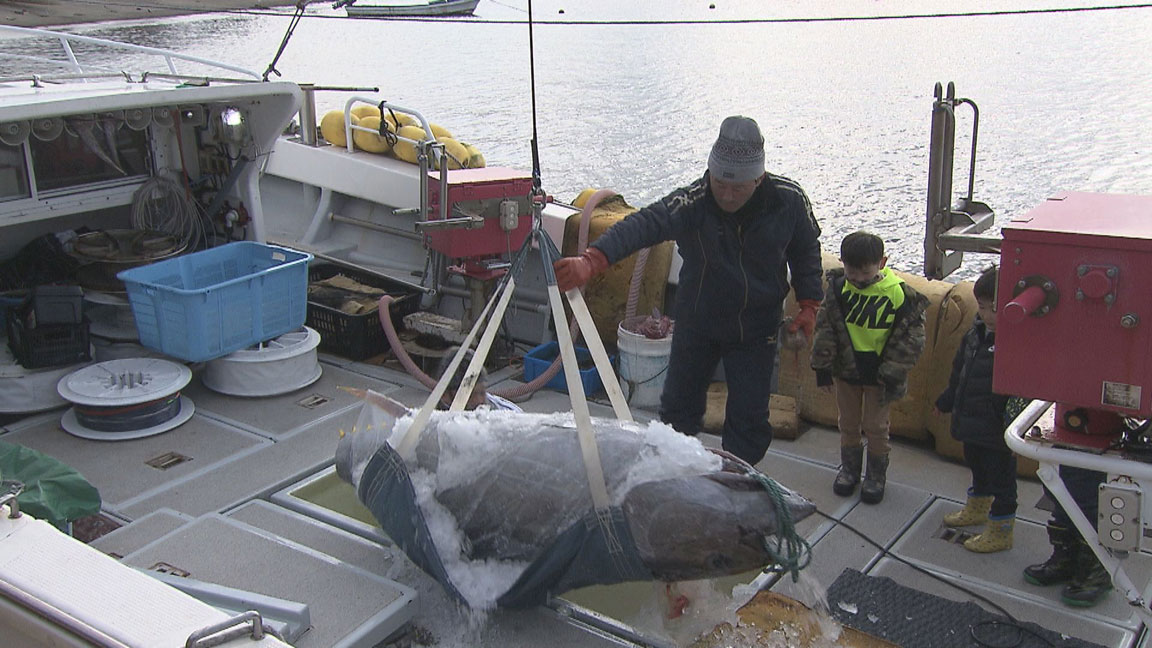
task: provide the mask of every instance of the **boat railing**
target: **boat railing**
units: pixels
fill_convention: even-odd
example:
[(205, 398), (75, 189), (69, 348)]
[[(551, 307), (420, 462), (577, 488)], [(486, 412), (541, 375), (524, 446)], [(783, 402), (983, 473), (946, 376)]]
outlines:
[[(159, 57), (165, 62), (168, 74), (176, 76), (181, 74), (177, 66), (178, 62), (229, 71), (241, 75), (244, 81), (258, 81), (262, 78), (257, 72), (221, 62), (162, 49), (79, 35), (40, 29), (9, 26), (0, 26), (0, 36), (53, 39), (59, 41), (65, 60), (19, 54), (0, 53), (0, 59), (13, 60), (25, 60), (51, 64), (65, 68), (72, 73), (71, 79), (90, 80), (112, 74), (127, 76), (127, 72), (112, 70), (105, 67), (84, 64), (78, 59), (74, 45), (80, 43)], [(50, 80), (48, 75), (38, 75), (37, 79)], [(27, 80), (34, 80), (30, 75)]]
[(409, 115), (417, 119), (426, 135), (425, 139), (417, 140), (395, 134), (396, 141), (402, 140), (417, 146), (420, 183), (419, 182), (420, 205), (420, 220), (427, 223), (429, 216), (429, 192), (428, 185), (430, 160), (438, 160), (439, 168), (443, 170), (440, 174), (440, 221), (448, 222), (447, 204), (447, 154), (442, 144), (437, 141), (428, 121), (422, 114), (415, 110), (362, 95), (354, 95), (346, 101), (344, 109), (344, 121), (347, 149), (350, 154), (355, 151), (353, 131), (360, 131), (379, 134), (377, 130), (353, 124), (351, 120), (351, 108), (358, 102), (378, 106), (383, 116), (384, 111), (389, 109)]

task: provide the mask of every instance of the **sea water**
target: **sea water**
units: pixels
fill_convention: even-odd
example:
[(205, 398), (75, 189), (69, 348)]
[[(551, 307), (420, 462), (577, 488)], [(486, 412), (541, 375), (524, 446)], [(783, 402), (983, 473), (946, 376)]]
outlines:
[[(833, 0), (822, 2), (735, 0), (678, 0), (623, 3), (612, 0), (541, 0), (532, 4), (534, 22), (530, 49), (526, 0), (482, 0), (472, 21), (403, 22), (347, 19), (324, 3), (312, 4), (275, 67), (287, 79), (329, 85), (379, 86), (382, 98), (417, 110), (482, 151), (491, 165), (532, 169), (530, 139), (538, 137), (542, 187), (560, 200), (571, 200), (585, 187), (611, 187), (640, 207), (699, 177), (723, 116), (740, 113), (757, 118), (765, 135), (768, 170), (795, 179), (806, 189), (823, 232), (823, 249), (835, 253), (844, 234), (868, 228), (885, 238), (893, 268), (921, 272), (932, 90), (935, 82), (955, 81), (959, 96), (974, 99), (980, 110), (974, 198), (992, 206), (999, 226), (1062, 190), (1152, 194), (1152, 57), (1147, 55), (1147, 34), (1152, 33), (1152, 9), (827, 21), (816, 19), (1113, 5), (1099, 0), (1007, 0), (974, 4), (960, 0)], [(289, 22), (290, 8), (271, 15), (230, 14), (76, 28), (86, 35), (129, 41), (237, 64), (262, 73), (273, 59)], [(961, 105), (957, 133), (955, 195), (966, 193), (972, 113)], [(970, 278), (994, 258), (970, 253), (957, 277)], [(347, 93), (319, 93), (318, 112), (343, 106)], [(710, 21), (781, 18), (793, 22), (677, 24), (673, 21)], [(104, 63), (123, 68), (127, 59), (118, 54)]]

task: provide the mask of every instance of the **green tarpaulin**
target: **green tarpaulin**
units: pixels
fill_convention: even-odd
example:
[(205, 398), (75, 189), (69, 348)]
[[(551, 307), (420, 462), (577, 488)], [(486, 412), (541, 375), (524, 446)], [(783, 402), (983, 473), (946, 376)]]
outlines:
[(18, 445), (0, 442), (0, 479), (18, 481), (24, 483), (24, 490), (17, 498), (21, 511), (62, 528), (69, 522), (99, 512), (101, 503), (99, 492), (80, 474), (70, 467), (43, 453)]

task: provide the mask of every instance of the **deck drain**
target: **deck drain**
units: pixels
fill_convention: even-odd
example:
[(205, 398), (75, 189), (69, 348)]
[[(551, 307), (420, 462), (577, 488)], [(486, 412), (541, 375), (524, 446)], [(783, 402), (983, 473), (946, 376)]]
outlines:
[(978, 534), (961, 529), (949, 527), (942, 527), (937, 533), (936, 537), (952, 544), (962, 544), (968, 539)]
[(331, 398), (317, 394), (312, 394), (296, 402), (298, 405), (308, 409), (314, 409), (323, 405), (329, 402)]
[(174, 452), (169, 452), (146, 461), (145, 463), (150, 466), (162, 470), (166, 470), (180, 464), (191, 460), (193, 458)]

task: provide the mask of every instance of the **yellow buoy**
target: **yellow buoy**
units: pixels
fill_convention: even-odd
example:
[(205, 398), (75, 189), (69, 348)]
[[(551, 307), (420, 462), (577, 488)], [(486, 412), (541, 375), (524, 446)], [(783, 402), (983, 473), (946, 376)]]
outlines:
[[(359, 120), (359, 126), (371, 129), (376, 132), (369, 132), (358, 130), (353, 131), (353, 137), (355, 145), (359, 148), (374, 153), (387, 153), (392, 147), (387, 140), (378, 133), (382, 121), (380, 117), (373, 116), (369, 116)], [(387, 122), (383, 122), (387, 124), (388, 131), (392, 131), (391, 123)]]
[(383, 113), (382, 118), (390, 122), (397, 130), (401, 127), (409, 125), (418, 125), (418, 120), (414, 117), (405, 113), (391, 110), (387, 110)]
[[(342, 147), (346, 146), (347, 142), (344, 121), (344, 112), (341, 110), (333, 110), (326, 113), (321, 120), (320, 129), (321, 133), (325, 140), (335, 146)], [(355, 125), (359, 123), (359, 119), (353, 114), (350, 118), (351, 123)]]
[(574, 207), (583, 208), (589, 199), (598, 189), (589, 187), (579, 193), (577, 198), (571, 203)]
[(366, 117), (375, 117), (380, 118), (381, 113), (378, 107), (370, 104), (360, 104), (353, 107), (350, 111), (353, 114), (362, 119)]
[(464, 145), (468, 152), (468, 159), (465, 165), (466, 168), (483, 168), (487, 165), (484, 156), (473, 145), (465, 143)]
[[(418, 163), (418, 155), (416, 146), (411, 142), (402, 139), (397, 141), (393, 149), (393, 154), (399, 159), (414, 164)], [(407, 125), (399, 128), (397, 134), (399, 137), (419, 141), (426, 139), (427, 135), (423, 129), (417, 126)]]
[(429, 122), (429, 127), (436, 139), (440, 140), (444, 138), (455, 139), (451, 132), (438, 124)]
[(451, 170), (461, 169), (465, 166), (470, 157), (469, 153), (465, 145), (454, 139), (446, 137), (438, 138), (448, 155), (448, 168)]

